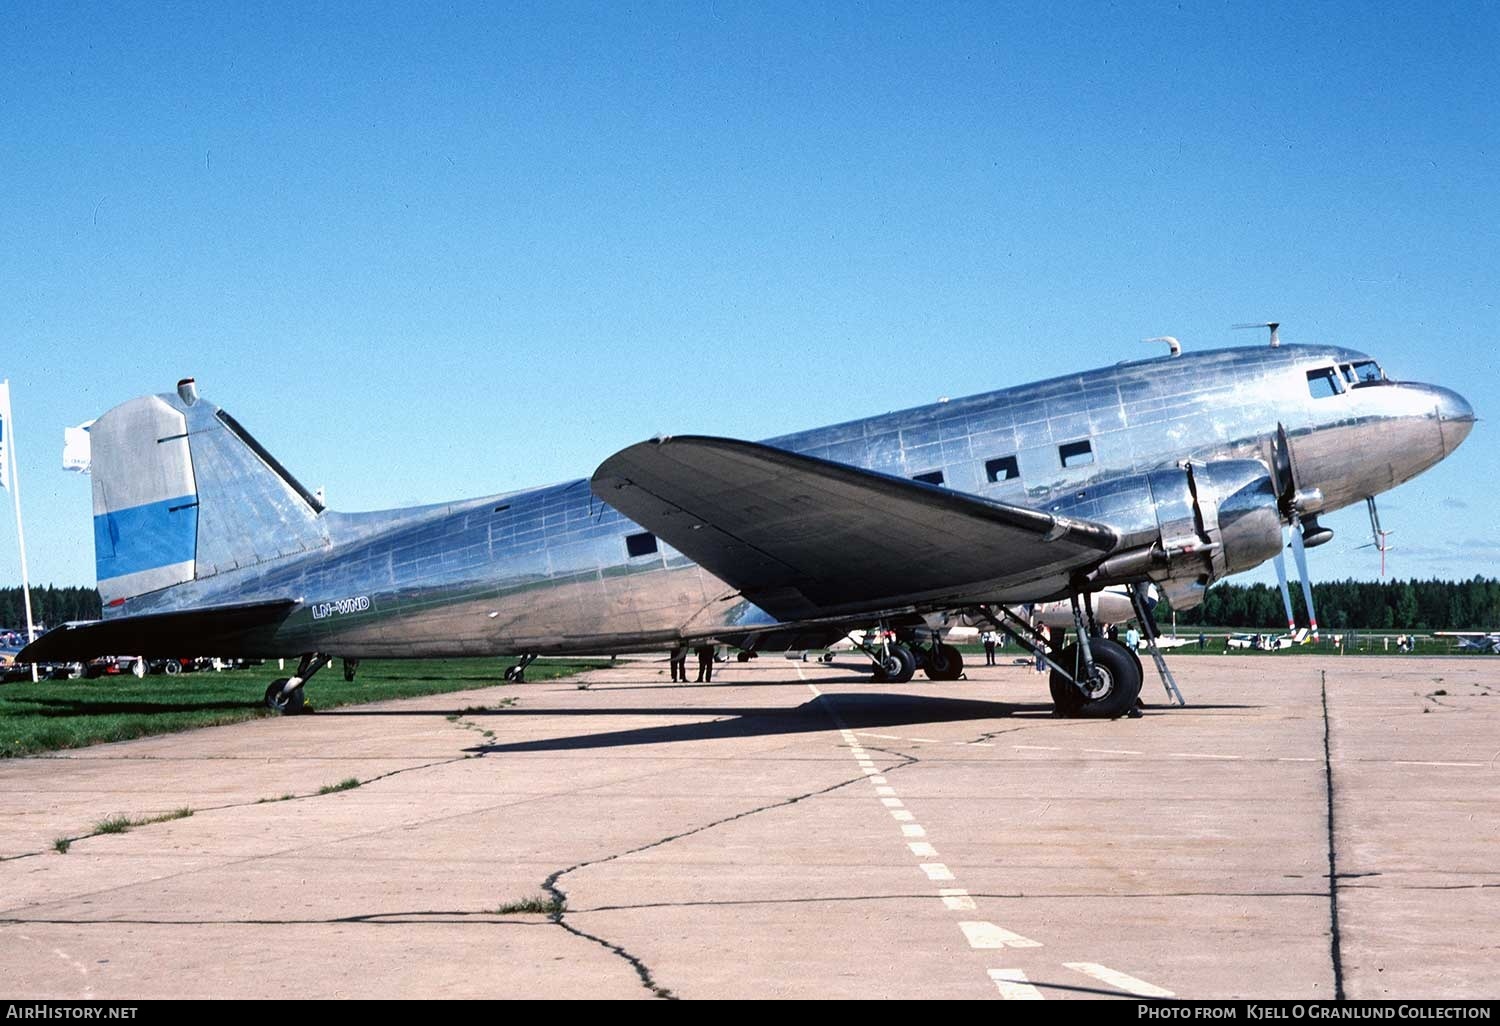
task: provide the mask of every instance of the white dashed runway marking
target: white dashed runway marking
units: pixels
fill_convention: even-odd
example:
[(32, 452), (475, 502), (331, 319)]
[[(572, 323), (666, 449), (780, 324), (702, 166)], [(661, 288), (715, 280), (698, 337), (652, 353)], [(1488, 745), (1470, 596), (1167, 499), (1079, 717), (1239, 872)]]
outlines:
[(977, 906), (973, 898), (969, 896), (966, 890), (958, 888), (941, 888), (939, 893), (946, 908), (955, 911), (976, 911)]
[[(930, 882), (956, 882), (956, 876), (948, 865), (937, 860), (939, 852), (927, 838), (927, 832), (900, 798), (857, 737), (917, 744), (945, 744), (968, 747), (996, 747), (988, 742), (945, 741), (869, 733), (857, 735), (846, 727), (836, 709), (829, 710), (845, 745), (872, 787), (872, 794), (900, 825), (901, 833), (913, 858), (935, 860), (916, 863)], [(972, 950), (1026, 949), (1043, 947), (1042, 943), (1014, 932), (989, 921), (965, 919), (956, 923)], [(1062, 965), (1126, 993), (1149, 997), (1171, 997), (1172, 992), (1096, 963), (1070, 962)], [(987, 969), (1001, 997), (1008, 1000), (1041, 1000), (1044, 996), (1020, 968)], [(978, 902), (964, 887), (942, 887), (937, 892), (947, 911), (969, 913), (978, 912)], [(1141, 756), (1145, 753), (1136, 750), (1082, 749), (1083, 754), (1114, 756)], [(1014, 745), (1016, 751), (1057, 752), (1069, 751), (1059, 746)], [(1174, 757), (1236, 759), (1241, 756), (1173, 752)], [(824, 698), (822, 692), (804, 677), (800, 664), (796, 669), (816, 698)]]
[(988, 974), (997, 987), (1002, 997), (1008, 1000), (1043, 1000), (1043, 994), (1029, 983), (1026, 975), (1021, 969), (989, 969)]
[(1068, 968), (1087, 975), (1108, 985), (1137, 996), (1162, 998), (1175, 996), (1173, 992), (1096, 963), (1071, 963), (1063, 963)]
[(1041, 943), (984, 921), (963, 921), (958, 924), (972, 947), (978, 949), (1025, 948), (1042, 947)]

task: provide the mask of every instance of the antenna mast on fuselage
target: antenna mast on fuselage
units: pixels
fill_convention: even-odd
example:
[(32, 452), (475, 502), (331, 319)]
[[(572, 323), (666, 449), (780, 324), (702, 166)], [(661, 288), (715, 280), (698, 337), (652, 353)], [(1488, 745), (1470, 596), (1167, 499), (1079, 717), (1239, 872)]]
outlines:
[(1279, 333), (1278, 335), (1279, 322), (1260, 322), (1254, 323), (1235, 324), (1231, 326), (1234, 330), (1249, 329), (1270, 328), (1270, 346), (1273, 348), (1278, 348), (1280, 344)]

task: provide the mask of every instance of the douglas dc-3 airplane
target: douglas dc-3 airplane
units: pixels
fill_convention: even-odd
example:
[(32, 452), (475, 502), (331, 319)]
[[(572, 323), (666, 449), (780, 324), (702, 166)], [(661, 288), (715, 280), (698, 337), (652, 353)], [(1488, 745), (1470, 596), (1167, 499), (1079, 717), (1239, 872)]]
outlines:
[[(1345, 348), (1276, 344), (1268, 346), (1162, 356), (756, 442), (707, 437), (662, 437), (627, 447), (604, 460), (590, 479), (444, 504), (381, 512), (328, 511), (229, 415), (201, 398), (191, 378), (172, 392), (128, 401), (92, 425), (94, 531), (103, 620), (53, 629), (20, 654), (27, 661), (74, 661), (111, 653), (302, 658), (294, 675), (271, 683), (265, 702), (288, 713), (302, 708), (304, 682), (331, 658), (515, 655), (512, 680), (539, 654), (617, 653), (714, 642), (753, 652), (814, 647), (875, 624), (864, 649), (880, 678), (903, 683), (919, 668), (935, 679), (956, 679), (962, 660), (943, 634), (961, 619), (991, 624), (1036, 653), (1040, 638), (1008, 606), (1070, 599), (1077, 641), (1043, 650), (1059, 714), (1113, 718), (1134, 710), (1143, 676), (1135, 655), (1092, 631), (1091, 594), (1124, 583), (1144, 608), (1143, 584), (1154, 582), (1178, 610), (1194, 607), (1209, 582), (1283, 556), (1288, 529), (1308, 589), (1302, 550), (1332, 537), (1317, 516), (1386, 491), (1441, 461), (1467, 437), (1476, 417), (1466, 400), (1447, 388), (1389, 380), (1371, 357)], [(1169, 693), (1177, 693), (1158, 652), (1153, 652)]]

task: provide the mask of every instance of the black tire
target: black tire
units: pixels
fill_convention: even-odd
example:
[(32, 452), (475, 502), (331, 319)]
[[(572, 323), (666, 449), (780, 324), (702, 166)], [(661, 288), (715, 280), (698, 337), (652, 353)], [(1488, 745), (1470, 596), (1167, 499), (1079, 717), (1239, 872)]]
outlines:
[(285, 695), (282, 690), (289, 678), (279, 678), (271, 683), (266, 690), (264, 698), (265, 705), (273, 711), (286, 715), (294, 715), (303, 711), (305, 700), (304, 688), (300, 687)]
[(923, 671), (929, 679), (941, 681), (954, 681), (959, 679), (963, 672), (964, 662), (962, 654), (956, 647), (946, 644), (937, 644), (930, 649), (923, 663)]
[(162, 665), (162, 673), (166, 675), (175, 675), (181, 672), (182, 668), (180, 661), (173, 659), (169, 659)]
[(892, 657), (900, 661), (900, 671), (889, 676), (892, 683), (903, 684), (909, 682), (915, 674), (917, 667), (917, 658), (910, 648), (903, 644), (891, 645), (889, 650)]
[[(1102, 638), (1090, 639), (1097, 676), (1092, 695), (1086, 695), (1056, 669), (1050, 675), (1049, 686), (1057, 712), (1061, 715), (1080, 718), (1116, 718), (1128, 714), (1135, 706), (1141, 690), (1142, 678), (1139, 661), (1121, 644)], [(1082, 672), (1082, 661), (1075, 645), (1069, 645), (1052, 658), (1061, 665)]]
[[(1076, 716), (1085, 699), (1072, 682), (1055, 670), (1049, 670), (1049, 689), (1056, 715), (1071, 718)], [(1079, 664), (1077, 647), (1069, 646), (1058, 652), (1049, 654), (1054, 661), (1073, 670)]]
[(903, 665), (900, 659), (892, 653), (875, 664), (872, 679), (873, 683), (888, 683), (901, 673)]

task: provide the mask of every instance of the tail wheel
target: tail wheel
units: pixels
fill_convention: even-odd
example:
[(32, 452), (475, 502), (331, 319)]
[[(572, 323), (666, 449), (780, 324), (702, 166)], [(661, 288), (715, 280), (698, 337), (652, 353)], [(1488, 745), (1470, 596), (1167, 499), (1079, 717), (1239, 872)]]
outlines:
[(288, 678), (278, 678), (269, 685), (264, 696), (265, 705), (273, 711), (286, 715), (294, 715), (304, 710), (305, 696), (302, 686), (287, 693), (283, 691)]
[[(1090, 639), (1095, 669), (1094, 679), (1081, 689), (1056, 669), (1050, 674), (1049, 685), (1056, 710), (1061, 715), (1080, 718), (1115, 718), (1126, 715), (1136, 705), (1142, 685), (1141, 665), (1124, 646), (1104, 638)], [(1081, 673), (1084, 667), (1076, 645), (1069, 645), (1061, 650), (1056, 659), (1059, 664)]]
[(932, 647), (923, 663), (923, 671), (929, 679), (944, 681), (958, 680), (962, 674), (964, 665), (962, 653), (954, 646), (946, 644), (937, 644)]

